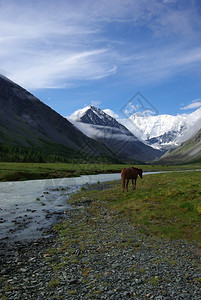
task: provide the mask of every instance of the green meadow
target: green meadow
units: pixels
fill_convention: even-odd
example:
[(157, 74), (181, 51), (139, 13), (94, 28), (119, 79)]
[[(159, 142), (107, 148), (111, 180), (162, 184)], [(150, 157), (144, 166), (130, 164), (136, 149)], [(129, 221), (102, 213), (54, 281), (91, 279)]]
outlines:
[[(109, 164), (99, 163), (95, 164), (61, 163), (28, 163), (0, 162), (0, 181), (7, 181), (26, 180), (48, 178), (54, 178), (71, 177), (89, 174), (109, 173), (116, 172), (120, 172), (124, 167), (128, 167), (128, 165), (114, 164)], [(155, 165), (137, 165), (135, 166), (141, 168), (145, 171), (151, 171), (181, 170), (201, 168), (201, 164), (193, 164), (191, 165), (173, 166), (163, 165), (165, 166)]]
[(152, 236), (169, 239), (179, 239), (201, 243), (201, 184), (200, 180), (201, 176), (201, 172), (191, 171), (187, 172), (178, 172), (148, 175), (144, 176), (142, 180), (138, 177), (137, 184), (137, 189), (133, 192), (130, 185), (128, 192), (122, 193), (120, 181), (113, 183), (111, 188), (111, 182), (105, 190), (88, 191), (83, 189), (80, 193), (72, 195), (71, 199), (71, 203), (82, 201), (89, 199), (93, 200), (92, 207), (105, 206), (109, 209), (115, 211), (115, 214), (127, 217), (136, 227), (142, 233)]
[(55, 178), (74, 177), (86, 174), (93, 174), (113, 172), (119, 172), (123, 166), (119, 165), (95, 164), (80, 164), (74, 163), (70, 164), (64, 163), (14, 163), (0, 162), (0, 181), (23, 180), (38, 179)]

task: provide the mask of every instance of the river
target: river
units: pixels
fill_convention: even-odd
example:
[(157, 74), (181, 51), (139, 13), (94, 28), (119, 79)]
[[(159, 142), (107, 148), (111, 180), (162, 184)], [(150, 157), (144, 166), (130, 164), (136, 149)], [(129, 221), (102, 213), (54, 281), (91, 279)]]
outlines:
[(49, 179), (35, 180), (12, 182), (0, 182), (0, 240), (10, 240), (14, 241), (32, 239), (36, 239), (41, 237), (43, 231), (56, 221), (65, 217), (72, 208), (67, 202), (69, 195), (81, 189), (81, 187), (87, 184), (94, 184), (98, 182), (103, 183), (107, 181), (116, 180), (120, 179), (120, 173), (116, 173), (112, 174), (84, 175), (80, 177), (69, 178)]

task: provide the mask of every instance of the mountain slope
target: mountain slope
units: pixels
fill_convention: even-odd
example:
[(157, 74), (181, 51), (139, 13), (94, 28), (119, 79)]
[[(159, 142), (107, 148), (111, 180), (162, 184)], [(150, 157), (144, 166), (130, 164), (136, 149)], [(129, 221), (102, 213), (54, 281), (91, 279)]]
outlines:
[(88, 106), (83, 109), (77, 111), (72, 114), (69, 118), (70, 121), (82, 131), (82, 132), (90, 137), (100, 141), (104, 143), (111, 151), (115, 153), (118, 158), (125, 161), (135, 161), (146, 162), (154, 159), (161, 156), (162, 152), (154, 149), (146, 145), (140, 141), (124, 126), (118, 122), (118, 121), (101, 110), (93, 106)]
[(0, 75), (0, 143), (5, 144), (18, 145), (26, 147), (31, 147), (35, 146), (40, 147), (46, 147), (49, 145), (62, 145), (71, 150), (79, 152), (88, 153), (98, 156), (99, 155), (114, 157), (110, 150), (108, 149), (102, 144), (87, 137), (80, 131), (64, 118), (31, 94), (21, 87), (4, 77)]
[(201, 162), (201, 128), (194, 136), (186, 141), (179, 147), (174, 150), (166, 152), (158, 161), (160, 163), (168, 163), (173, 164), (184, 163), (197, 162)]
[(201, 122), (201, 108), (200, 108), (190, 114), (180, 114), (176, 116), (168, 115), (156, 115), (158, 116), (145, 115), (141, 113), (136, 113), (129, 117), (129, 119), (118, 120), (126, 127), (135, 135), (141, 140), (148, 144), (157, 149), (163, 149), (168, 150), (176, 147), (194, 135), (199, 130)]

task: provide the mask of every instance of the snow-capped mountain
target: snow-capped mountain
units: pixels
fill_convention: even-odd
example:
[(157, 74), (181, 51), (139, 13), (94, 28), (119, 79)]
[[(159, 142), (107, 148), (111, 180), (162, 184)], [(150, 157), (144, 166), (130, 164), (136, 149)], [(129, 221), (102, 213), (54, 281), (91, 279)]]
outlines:
[(165, 164), (163, 163), (173, 164), (184, 163), (201, 162), (201, 128), (195, 135), (180, 145), (180, 146), (173, 150), (168, 151), (157, 161), (160, 163)]
[(84, 108), (76, 111), (70, 116), (70, 118), (76, 120), (76, 121), (90, 124), (104, 126), (114, 127), (122, 130), (126, 130), (128, 133), (128, 130), (114, 118), (100, 109), (93, 106), (88, 106)]
[(154, 159), (161, 156), (163, 154), (160, 150), (156, 150), (149, 146), (138, 140), (135, 135), (128, 130), (123, 124), (121, 124), (115, 119), (100, 109), (93, 106), (88, 106), (73, 113), (68, 119), (71, 122), (80, 130), (86, 135), (92, 138), (100, 141), (104, 143), (118, 158), (126, 160), (146, 162)]
[(159, 149), (171, 149), (176, 147), (191, 137), (198, 132), (201, 127), (201, 108), (200, 108), (190, 114), (178, 114), (177, 116), (167, 115), (166, 114), (154, 116), (148, 115), (144, 115), (141, 113), (136, 113), (131, 116), (127, 119), (119, 119), (118, 121), (130, 130), (139, 140), (143, 141), (154, 148)]

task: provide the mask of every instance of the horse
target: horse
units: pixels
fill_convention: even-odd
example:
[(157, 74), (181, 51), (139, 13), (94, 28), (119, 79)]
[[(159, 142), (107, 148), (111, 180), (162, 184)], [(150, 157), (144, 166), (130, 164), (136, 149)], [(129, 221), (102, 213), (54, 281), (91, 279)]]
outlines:
[[(132, 190), (135, 190), (136, 188), (136, 183), (138, 175), (142, 178), (142, 169), (134, 168), (136, 167), (133, 167), (129, 168), (124, 168), (121, 172), (122, 189), (123, 193), (125, 188), (125, 182), (126, 184), (126, 190), (128, 193), (128, 184), (130, 179), (132, 179)], [(134, 181), (135, 179), (135, 183), (134, 185)]]

